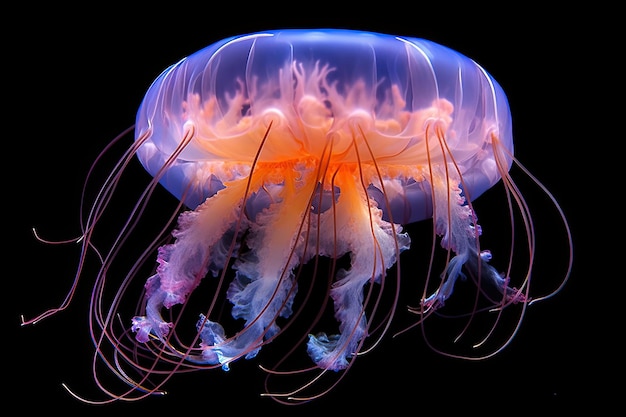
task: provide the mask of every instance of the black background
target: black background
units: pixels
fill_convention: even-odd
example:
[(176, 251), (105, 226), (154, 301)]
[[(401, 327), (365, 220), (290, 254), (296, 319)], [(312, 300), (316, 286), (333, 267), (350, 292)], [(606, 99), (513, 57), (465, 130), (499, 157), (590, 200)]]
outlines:
[[(406, 9), (398, 5), (333, 13), (330, 5), (304, 4), (278, 10), (276, 3), (250, 7), (235, 2), (216, 8), (177, 2), (156, 9), (154, 5), (135, 12), (107, 7), (84, 10), (55, 7), (15, 13), (20, 30), (7, 33), (5, 90), (11, 93), (10, 124), (17, 130), (5, 138), (11, 152), (5, 157), (18, 164), (5, 172), (7, 237), (4, 262), (7, 269), (9, 311), (4, 314), (8, 338), (3, 341), (9, 387), (2, 395), (22, 412), (45, 409), (107, 415), (153, 411), (161, 415), (201, 415), (252, 408), (264, 415), (309, 414), (334, 411), (359, 414), (376, 408), (386, 412), (457, 411), (503, 413), (512, 411), (563, 410), (580, 405), (604, 406), (613, 400), (606, 375), (617, 372), (617, 355), (603, 342), (606, 314), (598, 314), (611, 300), (595, 298), (612, 278), (596, 269), (595, 275), (581, 265), (594, 261), (586, 228), (596, 227), (584, 218), (595, 199), (584, 196), (578, 179), (595, 175), (579, 163), (590, 147), (578, 145), (586, 140), (584, 64), (577, 47), (590, 40), (582, 36), (582, 16), (567, 18), (544, 11), (529, 14), (511, 7), (504, 13), (481, 4), (459, 9), (450, 5), (426, 9), (417, 4)], [(531, 307), (517, 337), (502, 353), (486, 361), (468, 362), (445, 358), (427, 348), (420, 333), (385, 341), (377, 350), (361, 359), (334, 392), (314, 403), (288, 409), (260, 396), (262, 376), (254, 364), (237, 365), (227, 374), (217, 371), (175, 377), (166, 387), (171, 394), (135, 403), (117, 403), (105, 407), (84, 405), (71, 398), (61, 387), (62, 381), (80, 391), (93, 392), (89, 362), (92, 351), (87, 328), (88, 280), (83, 281), (76, 299), (68, 310), (35, 326), (20, 328), (20, 314), (31, 316), (61, 301), (75, 271), (76, 248), (44, 246), (32, 237), (32, 226), (47, 237), (62, 238), (78, 233), (78, 210), (80, 187), (94, 157), (113, 137), (134, 123), (136, 110), (152, 80), (168, 65), (224, 37), (261, 30), (292, 27), (334, 27), (369, 30), (430, 39), (459, 51), (477, 61), (495, 77), (507, 93), (512, 110), (517, 157), (557, 196), (572, 225), (576, 257), (571, 278), (564, 290), (549, 301)], [(559, 272), (564, 258), (542, 257), (539, 270)], [(540, 218), (537, 229), (548, 226)]]

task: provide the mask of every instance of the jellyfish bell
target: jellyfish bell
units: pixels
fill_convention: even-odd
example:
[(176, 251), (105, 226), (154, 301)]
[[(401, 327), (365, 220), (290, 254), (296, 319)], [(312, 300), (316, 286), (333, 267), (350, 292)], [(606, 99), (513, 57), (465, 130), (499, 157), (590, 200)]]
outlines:
[[(178, 162), (169, 167), (160, 183), (178, 198), (186, 191), (185, 203), (193, 209), (214, 192), (214, 184), (204, 178), (208, 171), (196, 168), (204, 162), (219, 163), (242, 162), (250, 166), (269, 120), (275, 124), (259, 158), (259, 162), (300, 159), (299, 152), (319, 156), (329, 139), (334, 141), (333, 160), (350, 146), (356, 126), (376, 136), (368, 141), (373, 148), (372, 155), (383, 165), (418, 167), (428, 165), (423, 147), (415, 146), (427, 123), (446, 128), (451, 134), (446, 139), (464, 177), (466, 190), (476, 198), (498, 181), (501, 176), (485, 144), (495, 132), (503, 148), (513, 153), (511, 120), (506, 96), (495, 80), (473, 61), (445, 47), (429, 41), (342, 30), (285, 30), (230, 38), (212, 45), (182, 60), (162, 73), (151, 86), (138, 112), (136, 138), (151, 136), (136, 154), (149, 173), (156, 175), (180, 143), (182, 134), (188, 129), (196, 129), (196, 137), (181, 150)], [(413, 198), (396, 198), (390, 206), (398, 222), (409, 223), (431, 217), (429, 199), (430, 187), (402, 186)], [(341, 158), (343, 162), (354, 161), (356, 153), (350, 150)], [(512, 160), (505, 152), (501, 162), (509, 168)], [(191, 171), (202, 178), (193, 181)], [(361, 151), (361, 158), (372, 158)]]
[[(446, 47), (427, 40), (356, 31), (326, 30), (279, 30), (234, 37), (216, 43), (168, 67), (150, 86), (137, 114), (134, 143), (104, 185), (89, 218), (82, 241), (85, 251), (93, 245), (90, 235), (128, 162), (136, 156), (153, 178), (130, 217), (139, 218), (159, 183), (186, 207), (177, 218), (171, 241), (158, 245), (155, 273), (146, 278), (134, 266), (124, 279), (113, 301), (103, 302), (103, 291), (109, 266), (119, 254), (119, 247), (105, 253), (95, 285), (91, 319), (97, 351), (102, 354), (105, 343), (114, 347), (112, 356), (96, 355), (130, 388), (118, 395), (104, 389), (112, 398), (141, 398), (160, 391), (171, 375), (181, 371), (220, 367), (227, 371), (238, 358), (252, 359), (304, 310), (320, 306), (297, 305), (303, 288), (298, 267), (323, 257), (335, 260), (347, 256), (349, 264), (313, 275), (329, 282), (327, 294), (337, 325), (334, 329), (322, 329), (319, 315), (310, 323), (301, 343), (309, 357), (315, 372), (335, 374), (350, 367), (360, 353), (369, 349), (388, 332), (395, 313), (400, 282), (398, 267), (390, 285), (388, 272), (412, 244), (402, 225), (432, 218), (434, 233), (448, 256), (442, 271), (428, 271), (423, 291), (416, 295), (418, 324), (447, 303), (459, 278), (475, 282), (477, 296), (495, 289), (497, 296), (486, 296), (495, 312), (513, 304), (529, 304), (531, 257), (527, 273), (513, 284), (507, 268), (501, 272), (491, 265), (491, 253), (480, 245), (481, 230), (472, 202), (497, 182), (504, 183), (509, 203), (506, 214), (517, 207), (523, 219), (530, 254), (534, 251), (532, 220), (528, 208), (508, 172), (514, 162), (511, 117), (505, 92), (478, 63)], [(146, 283), (139, 310), (120, 331), (117, 312), (126, 301), (129, 282), (139, 280)], [(192, 322), (180, 319), (189, 299), (205, 280), (215, 280), (215, 294), (202, 294), (207, 303)], [(266, 394), (279, 401), (306, 401), (327, 392), (308, 393), (320, 376), (313, 376), (310, 382), (284, 392), (270, 391)], [(218, 294), (227, 299), (239, 328), (228, 328), (218, 313)], [(382, 311), (380, 294), (390, 288), (396, 293), (390, 310)], [(265, 368), (270, 375), (284, 374), (279, 365), (273, 369)], [(126, 227), (120, 233), (120, 241), (133, 230)], [(181, 335), (192, 328), (189, 341)]]

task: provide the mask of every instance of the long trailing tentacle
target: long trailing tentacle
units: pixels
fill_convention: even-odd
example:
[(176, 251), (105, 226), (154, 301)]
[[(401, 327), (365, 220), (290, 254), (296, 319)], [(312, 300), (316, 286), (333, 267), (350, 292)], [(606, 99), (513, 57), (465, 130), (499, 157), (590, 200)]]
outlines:
[[(478, 223), (470, 196), (464, 194), (465, 187), (463, 178), (442, 131), (435, 128), (436, 137), (448, 162), (441, 165), (442, 169), (430, 168), (430, 180), (433, 197), (434, 235), (440, 235), (442, 246), (448, 254), (439, 286), (432, 294), (423, 296), (419, 307), (410, 307), (408, 310), (420, 315), (419, 321), (395, 334), (400, 334), (418, 325), (423, 325), (430, 314), (437, 314), (451, 296), (457, 280), (471, 278), (478, 290), (467, 322), (456, 338), (456, 342), (465, 333), (478, 309), (479, 294), (491, 304), (485, 309), (498, 313), (483, 340), (473, 344), (474, 349), (482, 346), (492, 334), (505, 308), (512, 304), (522, 304), (516, 326), (510, 331), (508, 337), (486, 353), (473, 356), (459, 355), (444, 351), (431, 345), (427, 334), (423, 331), (425, 339), (432, 348), (443, 355), (467, 359), (480, 360), (496, 355), (509, 344), (517, 332), (527, 308), (531, 303), (550, 297), (560, 291), (569, 277), (573, 260), (571, 232), (563, 211), (547, 188), (528, 172), (499, 141), (497, 136), (491, 134), (491, 145), (494, 150), (494, 159), (502, 179), (511, 223), (511, 241), (506, 270), (500, 274), (490, 263), (492, 257), (490, 251), (481, 248), (480, 241), (481, 229)], [(531, 298), (531, 279), (534, 267), (535, 235), (532, 213), (521, 192), (508, 171), (507, 160), (512, 160), (523, 170), (550, 200), (560, 216), (569, 248), (569, 257), (566, 270), (557, 287), (549, 295)], [(514, 219), (516, 212), (520, 216), (524, 229), (523, 233), (528, 259), (517, 288), (511, 286), (511, 276), (516, 242)], [(493, 298), (490, 288), (494, 288), (500, 293), (500, 298)], [(434, 252), (431, 256), (428, 277), (434, 262)], [(428, 279), (424, 289), (428, 288)]]

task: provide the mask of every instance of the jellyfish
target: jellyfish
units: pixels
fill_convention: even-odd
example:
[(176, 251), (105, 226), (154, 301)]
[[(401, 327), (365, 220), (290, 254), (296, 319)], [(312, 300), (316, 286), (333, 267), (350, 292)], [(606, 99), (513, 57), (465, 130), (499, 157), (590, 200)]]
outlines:
[[(139, 399), (164, 392), (164, 385), (174, 374), (216, 368), (228, 371), (241, 358), (252, 359), (284, 333), (298, 317), (310, 317), (294, 346), (272, 366), (260, 365), (269, 376), (311, 375), (302, 384), (280, 391), (266, 387), (265, 395), (283, 403), (304, 403), (330, 391), (361, 354), (371, 350), (392, 330), (402, 279), (423, 280), (410, 311), (416, 320), (398, 334), (425, 323), (448, 305), (460, 280), (473, 287), (471, 312), (463, 316), (468, 326), (481, 311), (499, 317), (506, 308), (521, 307), (519, 323), (527, 305), (556, 294), (565, 284), (571, 266), (571, 240), (566, 218), (550, 191), (535, 180), (559, 213), (569, 247), (570, 259), (559, 285), (546, 295), (530, 297), (535, 239), (531, 211), (509, 172), (515, 162), (510, 111), (504, 90), (479, 64), (458, 52), (428, 40), (360, 31), (289, 29), (230, 37), (192, 54), (163, 71), (150, 86), (136, 116), (134, 140), (107, 177), (82, 224), (80, 264), (71, 291), (63, 304), (23, 323), (29, 325), (68, 307), (89, 253), (96, 253), (100, 268), (93, 284), (89, 324), (95, 348), (94, 361), (121, 380), (123, 388), (114, 392), (93, 372), (105, 400), (86, 399), (66, 387), (76, 397), (92, 403)], [(512, 256), (498, 269), (489, 250), (481, 245), (482, 231), (473, 202), (495, 184), (504, 185), (504, 216), (519, 213), (529, 265), (519, 278), (511, 275)], [(151, 177), (109, 249), (100, 249), (92, 237), (129, 165), (137, 159)], [(122, 277), (111, 277), (112, 264), (124, 254), (124, 247), (160, 186), (179, 201), (165, 225)], [(438, 270), (434, 248), (423, 277), (399, 268), (403, 252), (414, 246), (405, 225), (426, 220), (432, 221), (432, 235), (445, 259)], [(295, 370), (285, 368), (289, 355), (302, 351), (311, 364)], [(311, 303), (314, 285), (321, 283), (325, 296)], [(316, 385), (329, 375), (339, 376), (315, 392)], [(484, 356), (495, 354), (509, 342), (509, 338)], [(141, 288), (136, 299), (130, 299), (137, 281)]]

